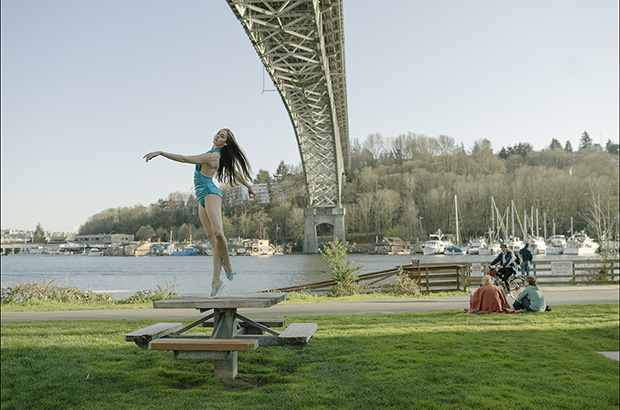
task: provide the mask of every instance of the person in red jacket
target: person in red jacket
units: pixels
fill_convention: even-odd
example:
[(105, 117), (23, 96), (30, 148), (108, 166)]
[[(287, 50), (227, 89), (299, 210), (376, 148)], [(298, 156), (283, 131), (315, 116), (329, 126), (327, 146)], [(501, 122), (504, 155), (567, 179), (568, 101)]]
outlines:
[(492, 284), (492, 277), (488, 275), (485, 275), (482, 280), (482, 286), (470, 297), (470, 308), (462, 311), (465, 313), (521, 313), (521, 310), (517, 311), (511, 309), (501, 288)]

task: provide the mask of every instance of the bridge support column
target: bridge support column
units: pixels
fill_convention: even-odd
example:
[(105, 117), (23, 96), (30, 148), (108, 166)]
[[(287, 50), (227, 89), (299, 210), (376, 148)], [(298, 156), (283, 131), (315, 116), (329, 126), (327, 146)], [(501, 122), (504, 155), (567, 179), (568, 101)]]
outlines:
[(332, 207), (307, 207), (304, 212), (305, 216), (305, 227), (303, 253), (318, 253), (318, 247), (317, 226), (324, 224), (330, 224), (333, 228), (333, 240), (337, 239), (341, 242), (345, 242), (345, 225), (344, 221), (345, 213), (345, 208), (341, 206), (336, 206)]

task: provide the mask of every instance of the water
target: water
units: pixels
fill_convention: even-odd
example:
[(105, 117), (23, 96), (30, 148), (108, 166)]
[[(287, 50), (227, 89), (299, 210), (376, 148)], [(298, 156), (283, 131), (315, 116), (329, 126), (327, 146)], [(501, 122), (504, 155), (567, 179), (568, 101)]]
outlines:
[[(175, 281), (177, 292), (209, 292), (212, 273), (212, 256), (160, 257), (91, 257), (79, 255), (70, 256), (30, 255), (9, 255), (0, 257), (2, 286), (9, 286), (20, 281), (30, 282), (44, 278), (48, 280), (55, 280), (55, 284), (73, 286), (82, 290), (109, 291), (120, 297), (129, 296), (139, 290), (149, 289)], [(228, 290), (234, 292), (258, 291), (324, 281), (330, 279), (320, 272), (328, 267), (318, 254), (295, 254), (264, 257), (237, 256), (231, 258), (233, 266), (237, 273), (233, 282), (226, 281)], [(369, 273), (393, 268), (399, 265), (411, 264), (412, 256), (424, 263), (474, 262), (489, 263), (494, 257), (490, 255), (466, 255), (458, 256), (436, 255), (374, 255), (354, 254), (349, 257), (355, 261), (355, 266), (363, 265), (360, 273)], [(581, 257), (573, 255), (551, 255), (547, 256), (535, 256), (535, 260), (566, 260), (591, 259), (596, 257)]]

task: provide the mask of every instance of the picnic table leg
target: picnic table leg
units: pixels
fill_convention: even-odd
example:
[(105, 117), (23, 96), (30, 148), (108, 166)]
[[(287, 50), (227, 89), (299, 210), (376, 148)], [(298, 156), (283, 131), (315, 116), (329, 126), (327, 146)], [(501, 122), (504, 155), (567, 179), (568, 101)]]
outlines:
[[(235, 317), (236, 308), (232, 308), (230, 309), (214, 309), (214, 324), (215, 326), (211, 337), (227, 339), (233, 338), (237, 331), (237, 321)], [(229, 359), (214, 361), (214, 373), (215, 377), (229, 379), (234, 379), (237, 375), (237, 351), (231, 351)], [(219, 327), (217, 325), (219, 321)]]

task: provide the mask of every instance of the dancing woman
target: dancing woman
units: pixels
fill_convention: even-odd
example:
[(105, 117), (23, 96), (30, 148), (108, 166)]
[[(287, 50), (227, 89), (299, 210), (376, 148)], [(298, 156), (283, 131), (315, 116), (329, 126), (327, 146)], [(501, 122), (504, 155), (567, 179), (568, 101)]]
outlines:
[(220, 191), (211, 179), (215, 176), (219, 181), (233, 185), (241, 184), (247, 187), (250, 198), (256, 201), (257, 197), (249, 183), (251, 180), (249, 163), (244, 153), (238, 145), (232, 132), (228, 129), (222, 129), (214, 136), (212, 149), (203, 154), (187, 156), (159, 151), (155, 151), (147, 154), (143, 157), (147, 162), (160, 155), (166, 158), (177, 162), (195, 164), (194, 181), (196, 194), (199, 204), (199, 216), (213, 249), (213, 272), (211, 297), (219, 296), (224, 287), (224, 283), (220, 278), (222, 263), (228, 280), (233, 280), (235, 273), (231, 264), (227, 246), (227, 241), (223, 231), (221, 203), (222, 199)]

